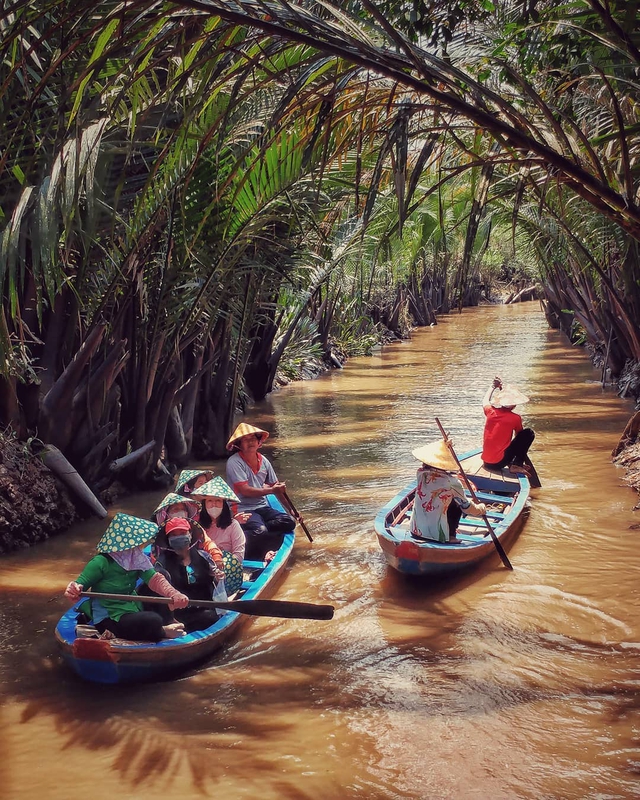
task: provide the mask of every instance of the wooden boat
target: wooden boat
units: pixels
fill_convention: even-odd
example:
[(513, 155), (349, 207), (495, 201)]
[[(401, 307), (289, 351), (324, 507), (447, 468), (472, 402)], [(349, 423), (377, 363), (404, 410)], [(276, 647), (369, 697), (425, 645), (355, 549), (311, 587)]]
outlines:
[[(120, 639), (104, 639), (83, 635), (96, 630), (89, 626), (77, 626), (78, 603), (63, 615), (56, 628), (55, 634), (63, 659), (72, 670), (85, 680), (106, 684), (133, 683), (171, 678), (203, 661), (223, 645), (250, 616), (235, 611), (227, 611), (209, 628), (191, 633), (177, 639), (165, 639), (158, 643), (137, 642)], [(294, 543), (295, 532), (284, 534), (283, 543), (270, 563), (244, 560), (243, 567), (245, 580), (233, 600), (254, 600), (268, 594), (282, 573), (291, 555)]]
[[(497, 551), (482, 517), (462, 516), (458, 529), (459, 545), (417, 539), (409, 533), (409, 524), (416, 488), (416, 480), (384, 506), (375, 518), (375, 532), (385, 557), (390, 566), (404, 574), (439, 577), (450, 576), (469, 569)], [(514, 538), (520, 527), (531, 489), (528, 477), (507, 471), (488, 471), (483, 467), (479, 449), (461, 456), (460, 461), (465, 472), (477, 490), (478, 499), (487, 505), (487, 516), (498, 539), (505, 549)]]

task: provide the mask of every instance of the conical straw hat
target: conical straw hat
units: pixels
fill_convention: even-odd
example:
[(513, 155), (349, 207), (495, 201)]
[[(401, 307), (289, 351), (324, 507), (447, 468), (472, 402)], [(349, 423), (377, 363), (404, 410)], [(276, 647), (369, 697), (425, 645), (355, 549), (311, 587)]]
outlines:
[(252, 434), (262, 434), (261, 444), (269, 437), (269, 433), (263, 430), (245, 423), (240, 423), (231, 436), (226, 446), (227, 451), (232, 451), (235, 442), (245, 436)]
[(190, 481), (202, 475), (210, 474), (213, 475), (214, 471), (212, 468), (207, 468), (203, 469), (185, 469), (180, 472), (176, 485), (175, 491), (178, 492)]
[(155, 538), (159, 527), (153, 522), (123, 513), (117, 513), (103, 535), (96, 547), (98, 553), (120, 552), (146, 544)]
[(500, 391), (494, 393), (491, 398), (491, 405), (496, 408), (512, 407), (517, 405), (521, 405), (529, 402), (529, 398), (514, 387), (506, 384)]
[(458, 466), (447, 446), (443, 440), (440, 440), (412, 450), (412, 455), (419, 461), (433, 467), (444, 470), (457, 470)]
[(216, 477), (199, 487), (192, 493), (191, 497), (212, 497), (235, 502), (240, 502), (237, 496), (228, 485), (220, 476)]

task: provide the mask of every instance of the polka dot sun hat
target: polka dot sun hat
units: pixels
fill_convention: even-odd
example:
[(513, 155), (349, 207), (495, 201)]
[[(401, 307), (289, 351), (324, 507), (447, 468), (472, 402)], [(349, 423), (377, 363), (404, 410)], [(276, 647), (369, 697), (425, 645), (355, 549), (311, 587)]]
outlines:
[(208, 468), (206, 469), (185, 469), (180, 472), (175, 488), (175, 492), (180, 492), (188, 482), (202, 475), (213, 475), (213, 468)]
[(155, 523), (123, 513), (117, 513), (95, 548), (98, 553), (120, 552), (146, 544), (154, 539), (158, 531), (158, 527)]
[(192, 492), (194, 497), (213, 497), (234, 502), (239, 502), (239, 498), (221, 477), (217, 476)]

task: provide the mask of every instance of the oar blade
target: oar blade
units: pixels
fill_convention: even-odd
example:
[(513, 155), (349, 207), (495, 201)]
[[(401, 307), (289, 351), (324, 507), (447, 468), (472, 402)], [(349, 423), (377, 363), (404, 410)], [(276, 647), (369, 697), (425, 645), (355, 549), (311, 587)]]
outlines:
[(330, 605), (325, 605), (297, 602), (270, 600), (239, 600), (223, 603), (212, 602), (207, 605), (255, 616), (262, 616), (297, 619), (330, 620), (334, 617), (334, 607)]
[(488, 528), (488, 532), (491, 536), (494, 545), (505, 567), (510, 570), (513, 570), (513, 566), (508, 558), (504, 549), (485, 514), (483, 518)]

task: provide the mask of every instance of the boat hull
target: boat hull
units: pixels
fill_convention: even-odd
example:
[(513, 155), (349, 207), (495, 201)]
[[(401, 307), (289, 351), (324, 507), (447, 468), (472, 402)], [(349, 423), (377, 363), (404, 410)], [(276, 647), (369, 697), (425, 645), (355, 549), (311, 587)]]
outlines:
[[(205, 660), (226, 643), (251, 616), (233, 611), (226, 612), (210, 627), (177, 639), (165, 639), (158, 643), (131, 642), (120, 639), (83, 638), (76, 635), (78, 603), (63, 616), (56, 627), (55, 634), (63, 659), (70, 669), (84, 680), (105, 684), (126, 684), (170, 679)], [(283, 543), (273, 560), (265, 566), (262, 562), (244, 562), (245, 571), (251, 575), (251, 579), (242, 584), (241, 596), (234, 599), (251, 600), (268, 597), (280, 578), (292, 553), (295, 536), (294, 532), (285, 534)]]
[[(375, 519), (375, 529), (378, 541), (387, 562), (391, 567), (403, 574), (437, 578), (455, 576), (475, 567), (487, 558), (496, 554), (496, 548), (481, 518), (462, 517), (458, 537), (460, 544), (452, 544), (418, 540), (409, 534), (409, 521), (416, 485), (415, 480), (382, 508)], [(530, 490), (528, 477), (501, 473), (488, 473), (482, 468), (478, 450), (473, 450), (460, 458), (464, 470), (475, 486), (480, 500), (489, 505), (488, 518), (497, 537), (505, 550), (512, 542), (522, 526)]]

